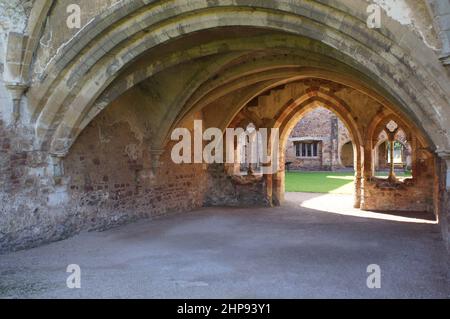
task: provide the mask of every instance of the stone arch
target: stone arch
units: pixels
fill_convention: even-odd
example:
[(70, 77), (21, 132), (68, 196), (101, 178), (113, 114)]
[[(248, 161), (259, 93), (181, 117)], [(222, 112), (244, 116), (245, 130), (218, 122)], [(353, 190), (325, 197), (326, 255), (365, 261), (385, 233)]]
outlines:
[[(262, 5), (254, 10), (250, 19), (245, 11), (247, 2), (243, 1), (239, 8), (231, 8), (221, 11), (220, 5), (215, 6), (200, 0), (190, 7), (203, 5), (203, 9), (197, 8), (197, 12), (182, 6), (187, 11), (178, 15), (176, 22), (177, 28), (165, 26), (167, 31), (161, 39), (155, 39), (148, 36), (135, 42), (135, 52), (129, 46), (123, 51), (121, 60), (103, 56), (102, 67), (97, 64), (102, 53), (96, 45), (91, 48), (91, 60), (87, 57), (79, 61), (95, 63), (90, 67), (73, 64), (70, 71), (67, 65), (79, 51), (77, 47), (96, 39), (107, 39), (100, 34), (88, 33), (89, 27), (74, 38), (78, 44), (72, 42), (61, 50), (61, 57), (55, 60), (55, 68), (59, 67), (62, 72), (55, 72), (55, 79), (47, 79), (31, 93), (42, 92), (36, 95), (37, 104), (42, 106), (36, 125), (39, 136), (44, 139), (48, 138), (51, 143), (68, 142), (70, 146), (72, 128), (63, 123), (74, 124), (83, 121), (79, 119), (73, 120), (88, 110), (116, 74), (141, 53), (153, 47), (149, 44), (157, 40), (162, 43), (172, 38), (196, 31), (222, 26), (243, 26), (266, 27), (281, 31), (305, 35), (318, 40), (343, 52), (348, 56), (352, 56), (355, 64), (368, 69), (395, 98), (398, 105), (402, 105), (416, 117), (431, 118), (434, 122), (423, 123), (427, 131), (433, 139), (438, 149), (447, 147), (448, 141), (439, 131), (444, 129), (441, 122), (446, 120), (427, 112), (426, 104), (438, 107), (444, 103), (437, 100), (446, 94), (436, 94), (436, 92), (447, 89), (438, 85), (432, 85), (420, 91), (409, 79), (412, 75), (423, 78), (415, 83), (433, 83), (432, 77), (426, 72), (412, 72), (413, 65), (420, 68), (420, 64), (404, 58), (402, 50), (391, 42), (388, 36), (365, 28), (361, 20), (344, 14), (334, 8), (318, 4), (308, 4), (311, 11), (337, 13), (342, 18), (340, 25), (348, 25), (353, 24), (360, 34), (345, 27), (345, 33), (336, 31), (336, 24), (331, 21), (324, 21), (319, 14), (315, 21), (300, 15), (306, 4), (294, 5), (284, 1)], [(318, 38), (307, 29), (314, 26), (324, 28), (351, 43), (360, 51), (362, 55), (356, 55), (345, 46), (337, 43), (330, 37)], [(401, 70), (394, 73), (393, 68), (384, 58), (387, 54), (394, 61), (400, 62)], [(400, 92), (393, 92), (394, 83), (404, 81), (406, 85)], [(388, 42), (389, 54), (384, 50), (383, 55), (377, 54)], [(73, 92), (68, 88), (75, 83), (84, 84), (84, 89), (75, 85)], [(209, 13), (213, 16), (221, 15), (221, 19), (208, 20)], [(202, 19), (195, 25), (196, 14), (201, 12)], [(417, 91), (428, 92), (427, 94), (413, 98)], [(368, 64), (364, 56), (372, 57), (372, 63)], [(187, 12), (191, 14), (188, 18), (182, 15)], [(74, 101), (73, 96), (84, 96)], [(60, 79), (58, 74), (65, 77), (64, 82)], [(137, 1), (131, 3), (140, 8)], [(61, 110), (71, 110), (67, 113), (61, 112)], [(64, 148), (55, 151), (66, 152)], [(126, 17), (126, 9), (121, 13)], [(436, 125), (440, 128), (436, 135)], [(137, 31), (145, 29), (142, 25)], [(218, 3), (224, 5), (226, 0)], [(256, 5), (249, 0), (248, 4)], [(52, 65), (48, 70), (54, 70)], [(391, 74), (386, 77), (381, 74)], [(143, 9), (142, 14), (147, 13)], [(418, 105), (413, 101), (419, 101)], [(284, 15), (279, 14), (284, 11)]]
[[(35, 0), (32, 5), (30, 14), (27, 21), (26, 27), (22, 34), (16, 34), (15, 36), (21, 38), (20, 45), (20, 56), (15, 57), (14, 64), (19, 64), (19, 69), (17, 69), (17, 65), (13, 66), (15, 70), (14, 74), (14, 78), (7, 79), (10, 85), (20, 87), (24, 90), (30, 86), (31, 82), (30, 75), (34, 56), (37, 50), (44, 26), (53, 3), (53, 1), (39, 0)], [(16, 41), (12, 41), (15, 43), (8, 43), (7, 51), (11, 50), (14, 51), (18, 50)]]
[(278, 205), (284, 201), (285, 176), (284, 171), (284, 162), (285, 150), (289, 135), (293, 128), (303, 116), (313, 108), (319, 106), (325, 107), (336, 114), (346, 126), (354, 143), (354, 147), (355, 177), (355, 207), (359, 207), (361, 195), (360, 181), (361, 171), (361, 146), (363, 142), (362, 130), (351, 115), (349, 106), (342, 100), (318, 89), (319, 90), (311, 90), (304, 95), (296, 98), (279, 113), (272, 127), (280, 129), (279, 162), (278, 172), (272, 178), (271, 192), (274, 203)]
[[(404, 158), (406, 166), (404, 167), (410, 167), (411, 163), (408, 164), (408, 159), (411, 161), (412, 150), (411, 139), (407, 140), (408, 138), (404, 132), (403, 133), (405, 136), (406, 140), (397, 137), (403, 131), (400, 127), (399, 133), (398, 131), (396, 135), (395, 141), (401, 144), (403, 149), (407, 153), (403, 153)], [(383, 145), (387, 147), (387, 143), (389, 143), (389, 139), (385, 131), (386, 136), (382, 138), (379, 138), (377, 142), (374, 147), (374, 167), (376, 171), (380, 169), (380, 163), (382, 160), (380, 156), (380, 152), (382, 151), (382, 147)], [(383, 151), (382, 154), (387, 157), (388, 154)], [(388, 163), (386, 158), (383, 163), (385, 165)], [(382, 133), (380, 133), (380, 137)]]
[[(370, 89), (367, 85), (359, 83), (354, 77), (321, 68), (313, 67), (304, 67), (299, 65), (298, 67), (290, 69), (285, 69), (282, 73), (275, 69), (276, 75), (266, 78), (265, 73), (255, 74), (254, 78), (255, 84), (259, 78), (264, 80), (254, 88), (250, 89), (239, 101), (233, 104), (225, 119), (217, 126), (224, 129), (230, 124), (232, 120), (246, 104), (265, 92), (273, 88), (277, 87), (305, 79), (316, 79), (329, 80), (357, 90), (375, 100), (387, 108), (386, 114), (394, 114), (393, 110), (395, 106), (374, 90)], [(191, 115), (200, 110), (215, 99), (217, 99), (234, 90), (229, 88), (235, 83), (231, 82), (222, 87), (213, 83), (211, 89), (206, 92), (200, 92), (200, 96), (193, 102), (187, 102), (187, 109), (192, 108), (191, 112), (185, 113)], [(243, 77), (234, 79), (238, 82), (248, 82)], [(212, 92), (213, 98), (206, 97)], [(346, 102), (340, 101), (344, 106)], [(172, 128), (176, 127), (176, 122)], [(421, 130), (417, 126), (416, 130)], [(189, 117), (187, 114), (183, 117)], [(238, 69), (237, 73), (241, 73)], [(336, 96), (334, 98), (339, 100)], [(193, 96), (197, 94), (197, 91)]]
[(419, 150), (423, 150), (424, 152), (431, 153), (432, 151), (432, 147), (426, 137), (422, 135), (412, 122), (402, 118), (395, 114), (388, 112), (384, 112), (377, 115), (372, 122), (367, 131), (368, 141), (369, 142), (366, 146), (365, 156), (370, 159), (369, 163), (370, 169), (368, 166), (365, 171), (367, 175), (366, 177), (373, 177), (375, 172), (374, 154), (378, 145), (378, 136), (385, 129), (387, 124), (391, 121), (393, 121), (404, 131), (406, 138), (410, 141), (410, 145), (412, 154), (412, 163), (413, 180), (416, 176), (416, 155)]
[[(411, 136), (414, 132), (418, 132), (415, 128), (414, 124), (401, 118), (397, 115), (392, 113), (386, 114), (379, 114), (372, 122), (368, 130), (368, 137), (374, 142), (378, 137), (381, 132), (386, 129), (387, 124), (392, 121), (396, 123), (404, 132), (406, 134), (407, 138)], [(420, 141), (424, 147), (431, 147), (425, 137), (418, 134), (417, 135)]]

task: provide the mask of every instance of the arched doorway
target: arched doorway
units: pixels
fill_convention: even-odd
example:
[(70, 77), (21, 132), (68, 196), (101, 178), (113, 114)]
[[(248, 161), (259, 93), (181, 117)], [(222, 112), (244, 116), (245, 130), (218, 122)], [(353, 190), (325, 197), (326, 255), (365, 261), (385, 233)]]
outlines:
[[(433, 178), (426, 174), (421, 176), (417, 169), (412, 182), (407, 181), (403, 183), (399, 175), (388, 180), (377, 175), (375, 168), (377, 143), (376, 137), (380, 134), (383, 125), (389, 125), (389, 119), (398, 118), (389, 108), (383, 114), (378, 111), (383, 107), (378, 101), (374, 100), (365, 105), (361, 105), (360, 100), (364, 97), (365, 93), (332, 81), (319, 79), (305, 79), (280, 86), (262, 93), (261, 97), (254, 98), (241, 109), (230, 124), (230, 127), (235, 127), (245, 118), (250, 119), (260, 127), (269, 127), (279, 129), (280, 142), (279, 151), (278, 169), (275, 173), (265, 175), (266, 195), (268, 202), (274, 205), (279, 205), (284, 202), (286, 185), (286, 162), (291, 162), (286, 153), (287, 148), (301, 157), (317, 157), (322, 150), (321, 141), (315, 140), (313, 136), (308, 136), (304, 139), (300, 138), (293, 141), (291, 132), (300, 120), (313, 109), (323, 107), (334, 113), (348, 129), (351, 143), (346, 143), (347, 152), (353, 155), (353, 159), (346, 160), (349, 165), (354, 164), (353, 181), (353, 207), (369, 210), (413, 210), (432, 211), (432, 204), (429, 200), (432, 196), (433, 188), (423, 188), (422, 185), (435, 182)], [(418, 157), (419, 144), (424, 159), (432, 170), (434, 165), (425, 151), (426, 140), (418, 132), (411, 129), (414, 125), (404, 120), (399, 120), (402, 131), (416, 148), (412, 149), (411, 162), (412, 170), (418, 163)], [(412, 206), (406, 202), (399, 204), (392, 199), (401, 196), (407, 196), (413, 189), (417, 193), (417, 200), (424, 204)], [(342, 154), (342, 148), (336, 159), (341, 164)], [(267, 120), (271, 117), (264, 114), (272, 114), (273, 120)], [(367, 140), (368, 136), (372, 136), (369, 144)], [(349, 152), (348, 148), (353, 148), (353, 152)], [(397, 133), (397, 139), (401, 133)]]
[[(344, 168), (340, 158), (341, 149), (343, 141), (349, 139), (349, 133), (346, 126), (333, 111), (319, 106), (309, 111), (295, 126), (289, 136), (286, 148), (286, 163), (288, 170), (307, 171), (337, 171)], [(350, 164), (353, 168), (353, 157)]]

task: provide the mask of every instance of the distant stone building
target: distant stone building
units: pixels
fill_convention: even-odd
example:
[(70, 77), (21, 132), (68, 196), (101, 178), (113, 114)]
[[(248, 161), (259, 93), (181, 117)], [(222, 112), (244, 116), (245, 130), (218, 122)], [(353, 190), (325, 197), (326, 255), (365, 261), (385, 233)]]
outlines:
[(289, 165), (290, 169), (301, 170), (335, 170), (347, 167), (353, 167), (353, 144), (349, 132), (345, 126), (335, 113), (323, 107), (319, 107), (311, 111), (304, 116), (294, 128), (289, 138), (286, 150), (286, 161)]
[[(353, 168), (354, 164), (354, 153), (352, 139), (345, 125), (335, 113), (323, 107), (319, 107), (306, 114), (297, 124), (292, 131), (287, 142), (286, 153), (286, 163), (288, 163), (290, 169), (296, 170), (317, 171), (337, 170), (347, 168)], [(411, 146), (407, 139), (404, 132), (400, 130), (396, 138), (396, 148), (394, 152), (394, 161), (396, 168), (410, 169), (412, 164), (411, 151)], [(389, 148), (388, 137), (384, 131), (380, 134), (374, 153), (374, 167), (376, 171), (383, 171), (389, 169)]]

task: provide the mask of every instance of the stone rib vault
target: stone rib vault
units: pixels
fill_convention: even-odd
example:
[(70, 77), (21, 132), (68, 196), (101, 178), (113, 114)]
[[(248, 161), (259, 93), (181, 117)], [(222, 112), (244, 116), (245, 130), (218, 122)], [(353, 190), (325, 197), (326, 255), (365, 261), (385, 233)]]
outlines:
[[(26, 248), (69, 237), (84, 230), (104, 229), (139, 219), (206, 206), (282, 205), (284, 198), (284, 153), (290, 132), (302, 117), (314, 107), (324, 107), (334, 112), (347, 128), (354, 146), (355, 187), (354, 206), (363, 209), (390, 211), (432, 211), (439, 220), (444, 241), (449, 245), (450, 191), (450, 3), (446, 0), (403, 0), (392, 6), (381, 6), (381, 28), (368, 28), (368, 0), (269, 1), (247, 0), (166, 0), (162, 1), (140, 0), (64, 0), (0, 1), (3, 11), (0, 16), (2, 78), (0, 92), (0, 252)], [(176, 164), (170, 159), (172, 130), (179, 127), (192, 128), (194, 119), (203, 121), (204, 127), (233, 128), (254, 124), (258, 128), (278, 128), (280, 132), (280, 164), (276, 174), (266, 174), (260, 178), (233, 178), (238, 165), (222, 164)], [(380, 134), (389, 134), (388, 125), (394, 121), (411, 147), (412, 178), (404, 181), (379, 179), (374, 176), (374, 156)], [(69, 28), (67, 7), (74, 4), (80, 7), (80, 28)]]

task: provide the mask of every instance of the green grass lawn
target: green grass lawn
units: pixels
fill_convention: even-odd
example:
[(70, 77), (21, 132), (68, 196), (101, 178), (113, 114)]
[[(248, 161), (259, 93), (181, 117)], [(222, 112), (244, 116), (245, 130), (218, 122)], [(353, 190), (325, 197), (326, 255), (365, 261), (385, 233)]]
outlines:
[[(285, 182), (286, 188), (286, 192), (297, 192), (320, 193), (345, 194), (353, 194), (354, 188), (354, 174), (351, 172), (286, 172), (286, 177)], [(411, 177), (411, 173), (395, 173), (399, 177)], [(387, 177), (389, 173), (380, 172), (375, 175), (379, 177)]]
[(321, 193), (348, 194), (353, 194), (354, 184), (354, 174), (351, 172), (286, 172), (286, 177), (285, 182), (286, 188), (286, 192), (298, 192)]

